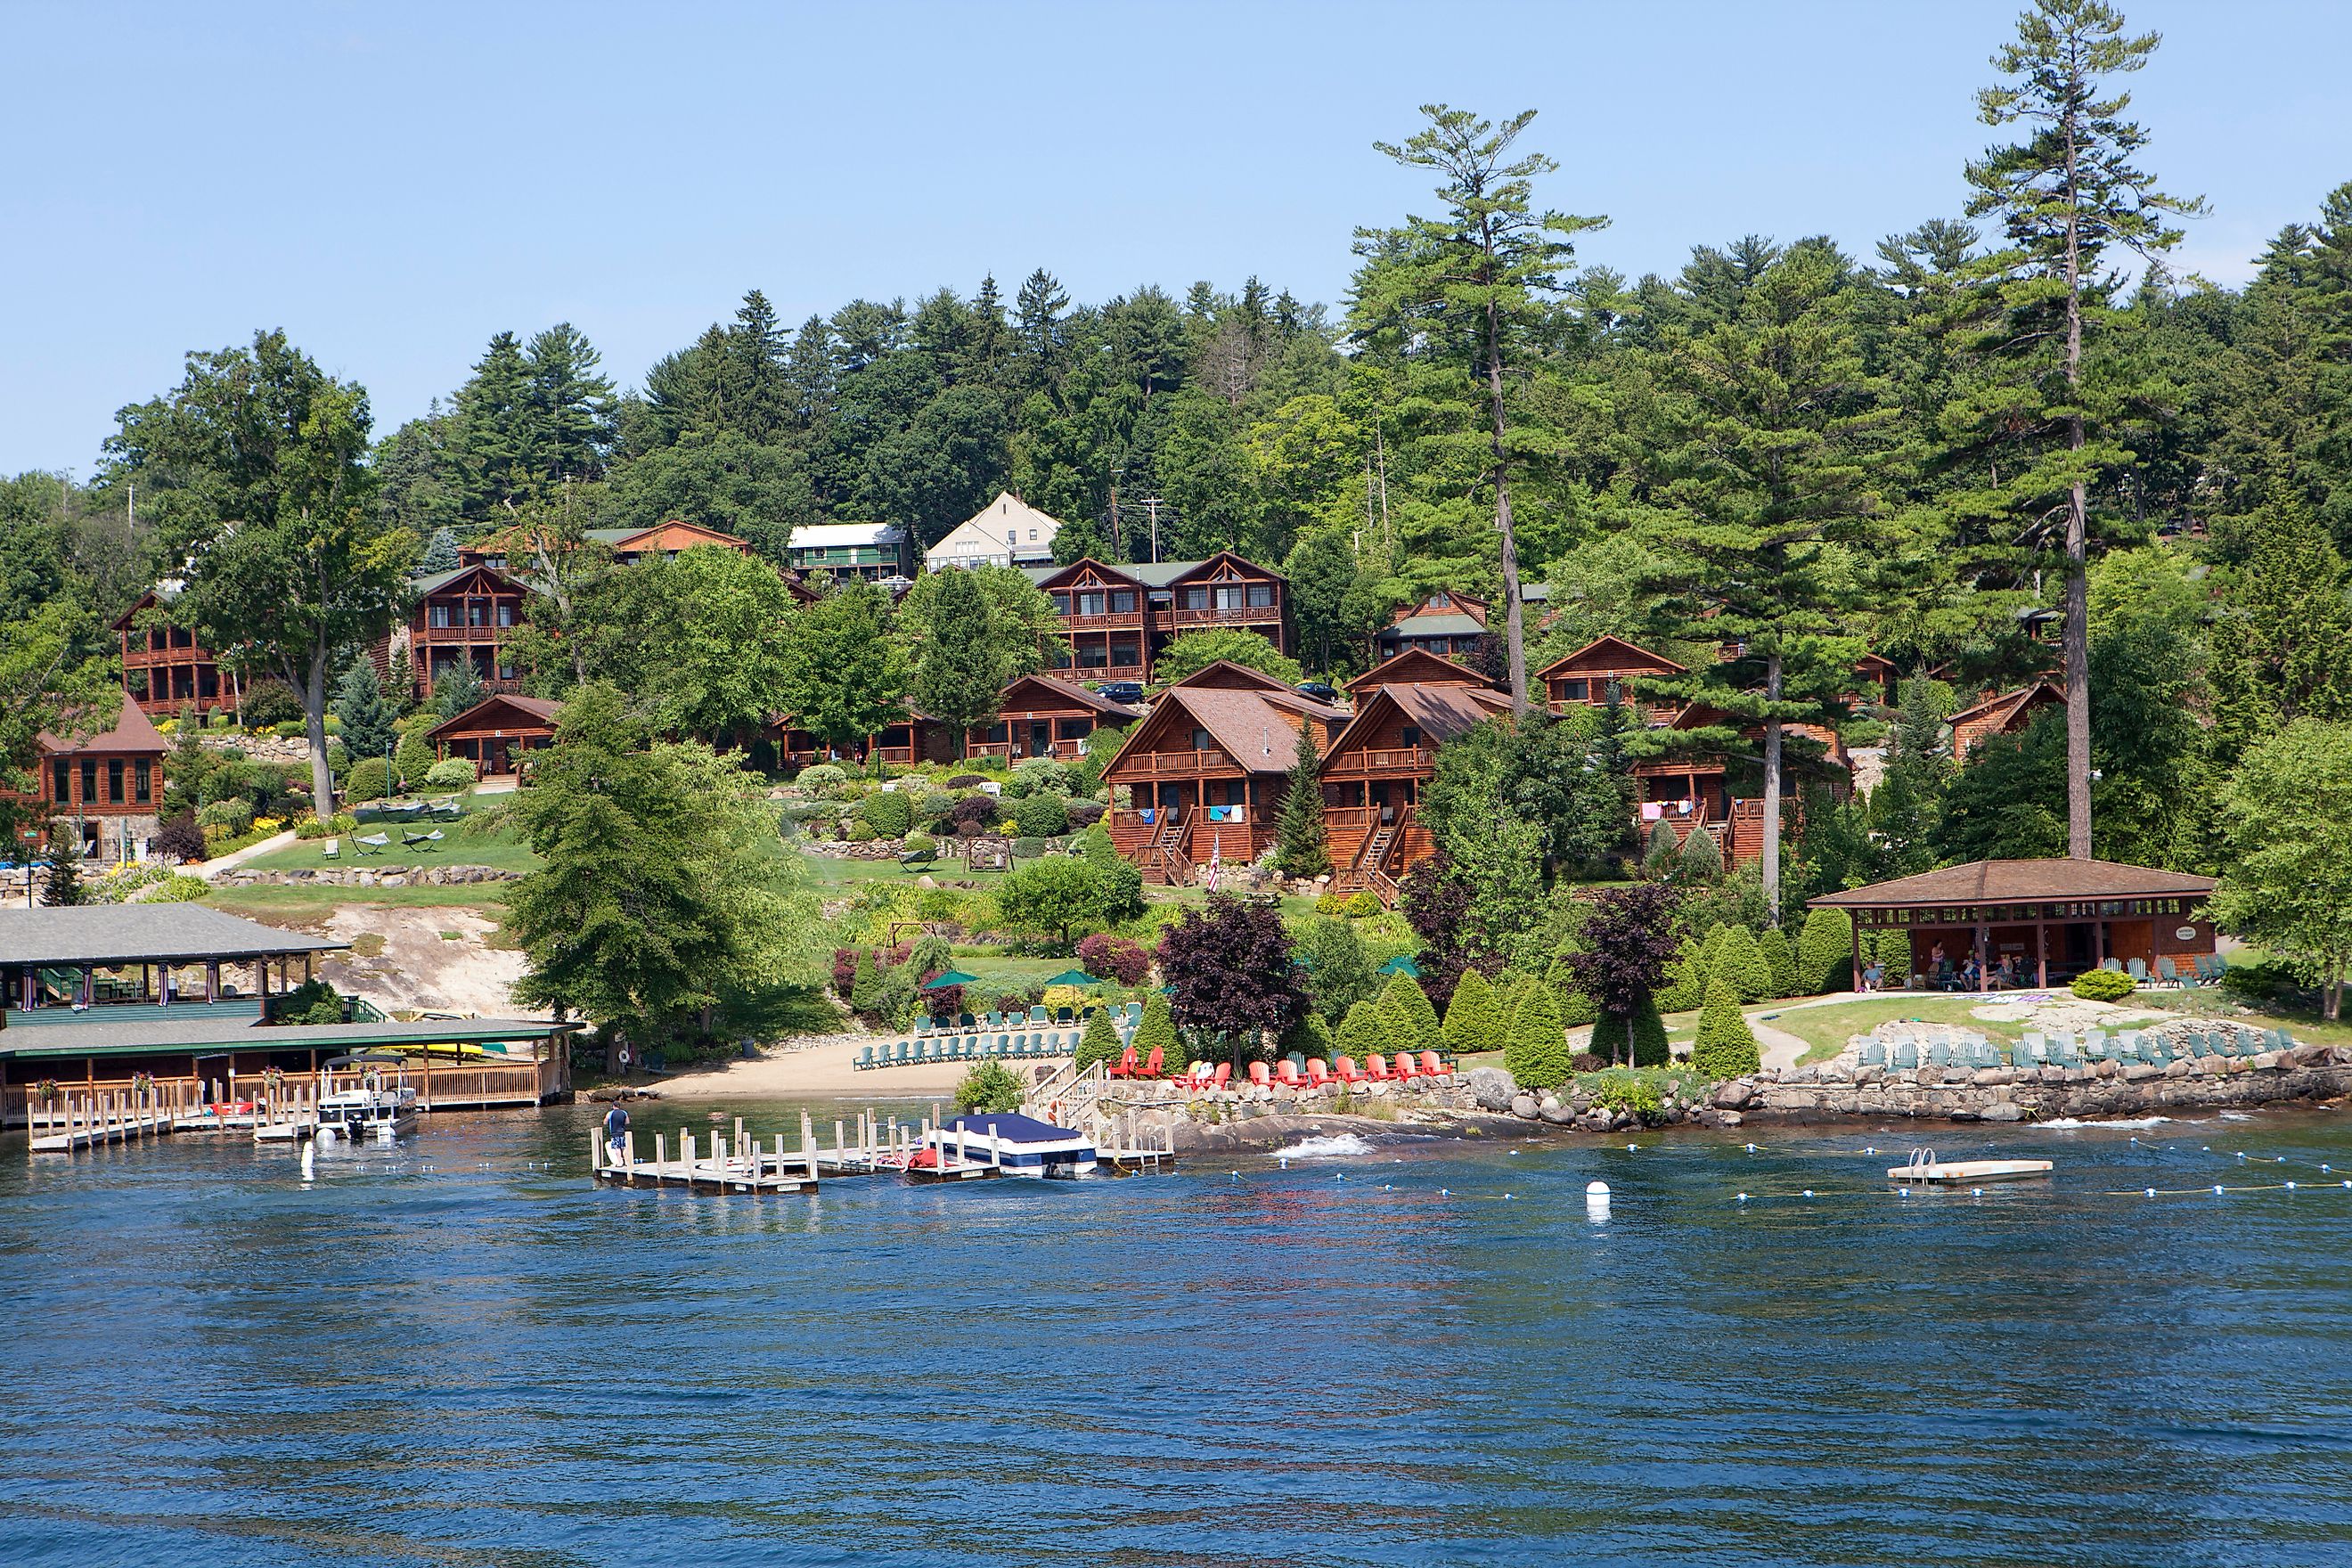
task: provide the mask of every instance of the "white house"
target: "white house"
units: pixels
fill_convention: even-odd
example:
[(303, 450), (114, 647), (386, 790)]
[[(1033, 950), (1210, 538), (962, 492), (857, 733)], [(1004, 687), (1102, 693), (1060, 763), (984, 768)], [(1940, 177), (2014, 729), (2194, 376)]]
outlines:
[(1062, 524), (1059, 521), (1033, 508), (1008, 492), (1002, 492), (988, 507), (950, 531), (925, 553), (926, 569), (936, 571), (952, 566), (969, 568), (984, 563), (1010, 566), (1051, 564), (1053, 542)]

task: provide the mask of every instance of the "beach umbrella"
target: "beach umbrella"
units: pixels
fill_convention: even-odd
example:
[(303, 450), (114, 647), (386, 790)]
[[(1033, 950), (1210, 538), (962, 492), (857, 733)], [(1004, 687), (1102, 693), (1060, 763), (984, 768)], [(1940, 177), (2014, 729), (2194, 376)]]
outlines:
[(1418, 979), (1421, 973), (1413, 958), (1407, 954), (1399, 954), (1381, 965), (1378, 973), (1384, 974), (1403, 974)]
[(926, 991), (939, 990), (957, 986), (979, 984), (979, 977), (956, 969), (949, 969), (921, 984), (919, 989)]
[(1044, 983), (1045, 986), (1063, 986), (1091, 987), (1102, 984), (1100, 979), (1081, 970), (1072, 969), (1064, 972), (1050, 978)]

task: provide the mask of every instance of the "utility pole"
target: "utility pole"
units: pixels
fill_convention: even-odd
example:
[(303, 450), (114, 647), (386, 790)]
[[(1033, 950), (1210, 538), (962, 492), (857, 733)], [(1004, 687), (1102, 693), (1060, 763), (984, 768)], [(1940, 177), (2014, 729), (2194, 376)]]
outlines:
[(1385, 479), (1384, 436), (1376, 424), (1376, 452), (1378, 463), (1378, 481), (1381, 524), (1384, 544), (1390, 551), (1393, 552), (1393, 541), (1390, 524), (1388, 501)]
[(1150, 520), (1150, 560), (1156, 564), (1160, 559), (1160, 548), (1158, 542), (1158, 509), (1163, 503), (1160, 498), (1154, 496), (1140, 499), (1139, 503), (1146, 507)]
[(135, 500), (136, 489), (135, 479), (127, 481), (126, 514), (126, 540), (131, 539), (135, 533)]

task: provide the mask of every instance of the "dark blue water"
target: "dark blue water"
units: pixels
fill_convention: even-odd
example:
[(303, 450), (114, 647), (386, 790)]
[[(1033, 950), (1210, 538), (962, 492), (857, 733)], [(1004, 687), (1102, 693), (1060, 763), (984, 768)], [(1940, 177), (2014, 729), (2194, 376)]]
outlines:
[[(1645, 1136), (1643, 1146), (1451, 1144), (1096, 1184), (929, 1188), (842, 1183), (815, 1201), (591, 1189), (584, 1107), (534, 1116), (437, 1118), (411, 1146), (323, 1158), (307, 1187), (292, 1154), (193, 1140), (38, 1164), (0, 1142), (0, 1265), (12, 1341), (0, 1376), (0, 1560), (11, 1563), (1758, 1563), (2307, 1564), (2352, 1562), (2352, 1319), (2346, 1292), (2352, 1195), (2317, 1163), (2352, 1164), (2345, 1117), (2302, 1111), (2123, 1132), (2031, 1131), (1939, 1141), (1946, 1153), (2053, 1152), (2058, 1180), (1995, 1193), (1896, 1195), (1879, 1179), (1902, 1133)], [(2147, 1198), (2110, 1193), (2291, 1180), (2304, 1188)], [(1582, 1188), (1598, 1175), (1617, 1194), (1606, 1224), (1589, 1220)]]

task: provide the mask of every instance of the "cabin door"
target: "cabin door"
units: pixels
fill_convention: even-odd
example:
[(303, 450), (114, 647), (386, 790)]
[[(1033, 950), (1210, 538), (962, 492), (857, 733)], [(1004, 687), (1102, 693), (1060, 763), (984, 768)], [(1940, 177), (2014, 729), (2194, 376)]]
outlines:
[(1054, 754), (1051, 721), (1033, 721), (1029, 726), (1029, 737), (1028, 754), (1032, 756), (1050, 756)]
[(1387, 781), (1375, 781), (1370, 784), (1370, 801), (1374, 809), (1375, 820), (1381, 826), (1391, 826), (1394, 820), (1394, 807), (1390, 798), (1389, 786)]

